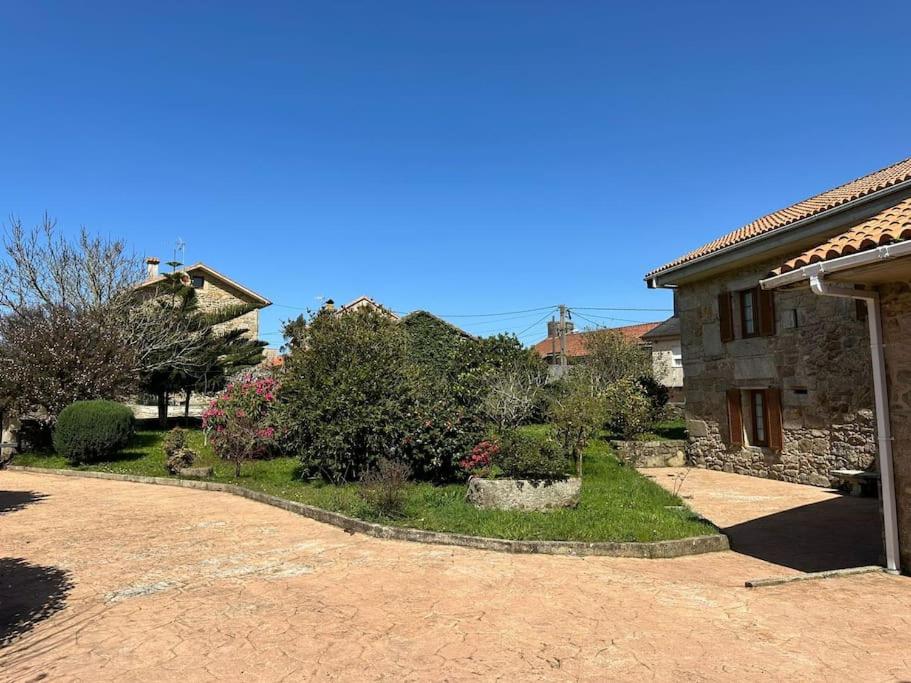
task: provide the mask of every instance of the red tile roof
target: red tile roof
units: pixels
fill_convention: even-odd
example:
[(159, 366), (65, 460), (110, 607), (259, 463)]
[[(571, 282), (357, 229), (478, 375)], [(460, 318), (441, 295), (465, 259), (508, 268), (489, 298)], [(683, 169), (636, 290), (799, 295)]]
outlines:
[(911, 239), (911, 198), (908, 198), (821, 244), (788, 261), (771, 273), (778, 275), (815, 263), (829, 260), (854, 253), (871, 249), (894, 242)]
[(845, 184), (759, 218), (735, 230), (648, 273), (646, 279), (671, 268), (681, 265), (755, 237), (787, 227), (801, 220), (821, 214), (828, 210), (873, 193), (911, 179), (911, 156), (888, 167), (849, 182)]
[[(643, 335), (659, 326), (661, 322), (651, 322), (614, 328), (610, 328), (610, 331), (619, 333), (630, 341), (640, 341)], [(568, 357), (582, 357), (588, 354), (585, 348), (585, 337), (593, 332), (575, 332), (566, 335), (566, 353)], [(560, 349), (560, 342), (559, 337), (547, 337), (534, 345), (534, 349), (542, 359), (553, 354), (555, 349), (559, 355)]]

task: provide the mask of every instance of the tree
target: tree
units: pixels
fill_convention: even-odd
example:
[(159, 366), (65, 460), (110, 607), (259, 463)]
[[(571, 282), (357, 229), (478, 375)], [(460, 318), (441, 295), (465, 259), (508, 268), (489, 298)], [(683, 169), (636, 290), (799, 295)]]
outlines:
[(547, 374), (542, 370), (525, 364), (516, 363), (510, 366), (500, 369), (493, 374), (487, 393), (482, 402), (482, 409), (486, 417), (495, 424), (501, 433), (517, 427), (529, 418), (541, 402)]
[(591, 370), (584, 366), (578, 366), (561, 381), (556, 394), (552, 397), (549, 409), (549, 417), (554, 426), (554, 432), (566, 455), (576, 463), (577, 475), (581, 477), (583, 452), (588, 443), (605, 421), (605, 404), (599, 380)]
[(594, 379), (603, 385), (609, 385), (616, 381), (627, 379), (637, 380), (641, 377), (651, 376), (652, 372), (651, 354), (634, 341), (628, 339), (615, 330), (596, 330), (585, 333), (585, 345), (587, 353), (584, 363), (594, 374)]
[(20, 414), (39, 408), (50, 422), (65, 407), (77, 400), (122, 398), (135, 388), (135, 360), (130, 349), (122, 347), (116, 328), (102, 310), (79, 312), (64, 308), (34, 307), (0, 317), (0, 366), (8, 391), (7, 404)]
[(361, 309), (341, 315), (323, 310), (311, 316), (286, 362), (277, 414), (286, 451), (299, 453), (304, 471), (320, 475), (333, 482), (358, 480), (381, 456), (401, 460), (418, 399), (416, 370), (409, 360), (406, 337), (394, 321), (369, 309)]
[[(176, 290), (152, 292), (135, 288), (144, 276), (140, 260), (119, 240), (92, 237), (84, 227), (72, 241), (58, 234), (53, 220), (45, 216), (43, 222), (29, 231), (15, 217), (4, 234), (0, 273), (0, 316), (2, 323), (0, 361), (9, 377), (7, 392), (15, 395), (9, 400), (20, 413), (42, 407), (52, 422), (63, 402), (75, 398), (121, 398), (143, 380), (197, 376), (201, 368), (211, 368), (213, 361), (250, 355), (239, 352), (237, 339), (221, 337), (214, 347), (212, 327), (220, 320), (189, 314), (190, 307), (182, 305)], [(231, 352), (212, 356), (215, 348)], [(219, 315), (237, 315), (237, 311), (223, 312)], [(98, 372), (99, 362), (107, 369)]]

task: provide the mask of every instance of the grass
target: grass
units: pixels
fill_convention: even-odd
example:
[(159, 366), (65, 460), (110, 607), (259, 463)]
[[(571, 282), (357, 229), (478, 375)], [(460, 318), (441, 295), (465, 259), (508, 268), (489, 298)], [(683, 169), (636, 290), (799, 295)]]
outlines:
[[(368, 507), (358, 494), (356, 484), (339, 486), (299, 478), (297, 458), (285, 457), (245, 463), (241, 478), (235, 478), (232, 464), (220, 460), (205, 443), (203, 433), (195, 428), (189, 434), (189, 445), (199, 456), (195, 465), (214, 467), (214, 481), (235, 484), (277, 496), (363, 519), (399, 526), (480, 536), (522, 540), (623, 541), (657, 541), (718, 533), (712, 526), (698, 519), (679, 499), (633, 469), (620, 465), (607, 441), (595, 440), (587, 447), (583, 464), (583, 483), (580, 505), (574, 509), (534, 512), (480, 510), (465, 502), (465, 484), (432, 485), (426, 482), (409, 485), (403, 516), (393, 519), (383, 518)], [(56, 454), (28, 453), (16, 455), (14, 464), (48, 468), (88, 470), (150, 476), (167, 476), (164, 466), (165, 458), (161, 442), (165, 432), (141, 428), (128, 448), (113, 461), (73, 467)], [(530, 431), (547, 430), (546, 426), (533, 426)]]
[(636, 436), (634, 440), (641, 441), (655, 441), (678, 440), (685, 440), (687, 436), (685, 420), (681, 419), (677, 420), (670, 420), (654, 424), (651, 430)]

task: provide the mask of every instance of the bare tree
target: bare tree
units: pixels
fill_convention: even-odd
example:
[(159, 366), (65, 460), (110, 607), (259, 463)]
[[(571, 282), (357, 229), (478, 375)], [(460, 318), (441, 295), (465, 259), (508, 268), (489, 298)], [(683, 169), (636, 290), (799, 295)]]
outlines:
[(91, 236), (85, 228), (81, 229), (78, 238), (71, 241), (57, 234), (55, 221), (45, 215), (41, 224), (31, 229), (26, 229), (18, 218), (13, 218), (3, 237), (4, 260), (0, 260), (0, 308), (16, 313), (22, 313), (39, 306), (66, 308), (77, 311), (95, 310), (126, 302), (135, 284), (142, 280), (142, 266), (139, 258), (128, 251), (122, 241)]
[(501, 430), (505, 430), (515, 428), (528, 418), (541, 400), (542, 392), (547, 375), (532, 368), (515, 364), (501, 370), (495, 374), (482, 404), (484, 415), (489, 419)]

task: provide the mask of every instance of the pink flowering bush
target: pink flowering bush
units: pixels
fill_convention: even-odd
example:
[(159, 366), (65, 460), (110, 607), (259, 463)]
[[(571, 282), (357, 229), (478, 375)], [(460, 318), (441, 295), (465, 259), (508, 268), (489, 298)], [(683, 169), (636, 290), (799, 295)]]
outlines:
[(270, 454), (276, 442), (276, 431), (272, 423), (271, 408), (276, 399), (278, 384), (273, 378), (255, 379), (250, 375), (239, 382), (228, 385), (225, 390), (214, 399), (203, 414), (203, 427), (217, 456), (235, 463), (235, 476), (239, 476), (241, 465), (245, 460), (264, 457)]
[(500, 450), (500, 446), (495, 441), (485, 440), (477, 444), (470, 453), (459, 461), (460, 468), (469, 475), (478, 476), (486, 476), (490, 473), (490, 469), (496, 456)]

